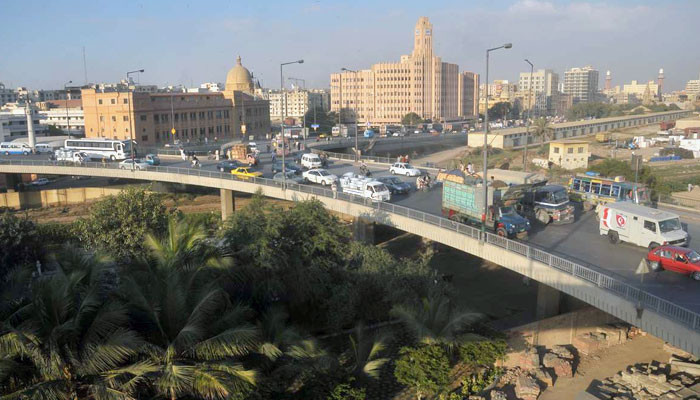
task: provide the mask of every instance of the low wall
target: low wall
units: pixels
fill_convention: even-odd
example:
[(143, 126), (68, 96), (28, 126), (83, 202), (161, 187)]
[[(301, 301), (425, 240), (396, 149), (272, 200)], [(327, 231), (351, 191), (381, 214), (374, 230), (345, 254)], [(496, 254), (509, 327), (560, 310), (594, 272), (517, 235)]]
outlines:
[(596, 330), (596, 328), (601, 327), (608, 324), (622, 321), (611, 315), (596, 308), (591, 307), (587, 307), (583, 309), (540, 320), (532, 323), (509, 329), (507, 334), (512, 342), (517, 345), (517, 343), (527, 344), (531, 346), (541, 346), (550, 347), (556, 345), (562, 345), (571, 344), (575, 336)]
[(22, 209), (79, 204), (111, 195), (115, 195), (121, 192), (124, 187), (85, 187), (81, 188), (53, 189), (39, 191), (21, 192), (0, 193), (0, 208), (8, 208), (17, 210)]

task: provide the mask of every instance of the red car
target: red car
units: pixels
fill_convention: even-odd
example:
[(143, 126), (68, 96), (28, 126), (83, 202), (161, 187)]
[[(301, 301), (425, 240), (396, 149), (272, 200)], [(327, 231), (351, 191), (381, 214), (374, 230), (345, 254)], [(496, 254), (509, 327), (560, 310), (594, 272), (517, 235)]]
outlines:
[(688, 275), (696, 281), (700, 281), (700, 255), (694, 250), (682, 247), (663, 245), (650, 250), (647, 256), (647, 261), (651, 269), (655, 271), (662, 269), (676, 272)]

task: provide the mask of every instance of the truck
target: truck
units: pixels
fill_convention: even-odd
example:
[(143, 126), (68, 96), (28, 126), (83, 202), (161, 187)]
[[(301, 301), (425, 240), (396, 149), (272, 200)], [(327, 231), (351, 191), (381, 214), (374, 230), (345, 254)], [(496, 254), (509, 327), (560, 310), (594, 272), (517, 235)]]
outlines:
[(543, 181), (530, 184), (515, 185), (510, 187), (503, 196), (504, 204), (513, 206), (518, 213), (530, 219), (534, 219), (545, 225), (550, 224), (566, 224), (574, 222), (574, 208), (570, 203), (566, 187), (558, 185), (547, 185), (547, 181)]
[(81, 151), (62, 148), (55, 150), (54, 155), (55, 160), (61, 162), (68, 162), (80, 164), (89, 161), (89, 157), (86, 153)]
[(611, 141), (612, 139), (612, 133), (608, 131), (604, 131), (606, 132), (600, 132), (595, 135), (595, 138), (598, 143), (607, 143)]
[(489, 188), (486, 194), (488, 198), (488, 212), (484, 219), (484, 187), (479, 179), (468, 177), (461, 180), (452, 176), (443, 181), (442, 202), (442, 214), (452, 220), (478, 226), (482, 225), (482, 219), (485, 220), (485, 227), (501, 236), (512, 238), (526, 239), (531, 226), (528, 220), (517, 213), (513, 207), (505, 205), (501, 200), (501, 190)]
[(391, 197), (391, 194), (388, 188), (383, 183), (371, 178), (364, 177), (350, 172), (343, 175), (339, 180), (340, 191), (370, 199), (375, 202), (384, 201), (390, 201)]
[(254, 148), (247, 144), (239, 143), (240, 144), (235, 144), (229, 148), (224, 153), (229, 160), (234, 160), (251, 165), (258, 165), (258, 159)]
[(662, 245), (684, 246), (688, 245), (688, 234), (683, 229), (678, 215), (667, 211), (655, 209), (629, 202), (608, 203), (599, 210), (599, 235), (606, 235), (611, 243), (616, 244), (622, 241), (648, 248), (650, 250)]

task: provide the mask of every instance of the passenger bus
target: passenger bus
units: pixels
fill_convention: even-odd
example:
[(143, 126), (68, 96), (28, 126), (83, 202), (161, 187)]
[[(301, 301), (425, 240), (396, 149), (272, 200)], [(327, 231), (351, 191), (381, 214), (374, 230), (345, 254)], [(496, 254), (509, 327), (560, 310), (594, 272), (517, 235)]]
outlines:
[(569, 180), (569, 192), (573, 194), (577, 194), (582, 198), (584, 209), (589, 210), (602, 203), (603, 204), (612, 202), (627, 201), (643, 205), (651, 205), (648, 188), (642, 184), (636, 184), (632, 182), (626, 182), (622, 176), (611, 178), (596, 175), (578, 174)]
[(2, 142), (0, 145), (0, 154), (7, 155), (16, 155), (20, 154), (27, 155), (32, 153), (31, 148), (26, 143), (10, 142)]
[[(100, 159), (105, 158), (113, 161), (127, 159), (131, 154), (131, 140), (126, 140), (96, 139), (66, 139), (64, 148), (67, 150), (77, 150), (86, 153), (90, 159)], [(134, 155), (137, 156), (137, 148), (134, 141)]]

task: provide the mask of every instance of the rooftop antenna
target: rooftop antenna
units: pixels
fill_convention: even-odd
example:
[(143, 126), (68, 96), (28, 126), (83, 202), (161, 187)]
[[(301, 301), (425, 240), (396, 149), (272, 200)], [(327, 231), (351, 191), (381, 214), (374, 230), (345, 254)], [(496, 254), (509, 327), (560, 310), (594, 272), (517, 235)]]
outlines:
[(87, 85), (88, 83), (87, 71), (86, 62), (85, 46), (82, 47), (84, 70), (84, 84)]

